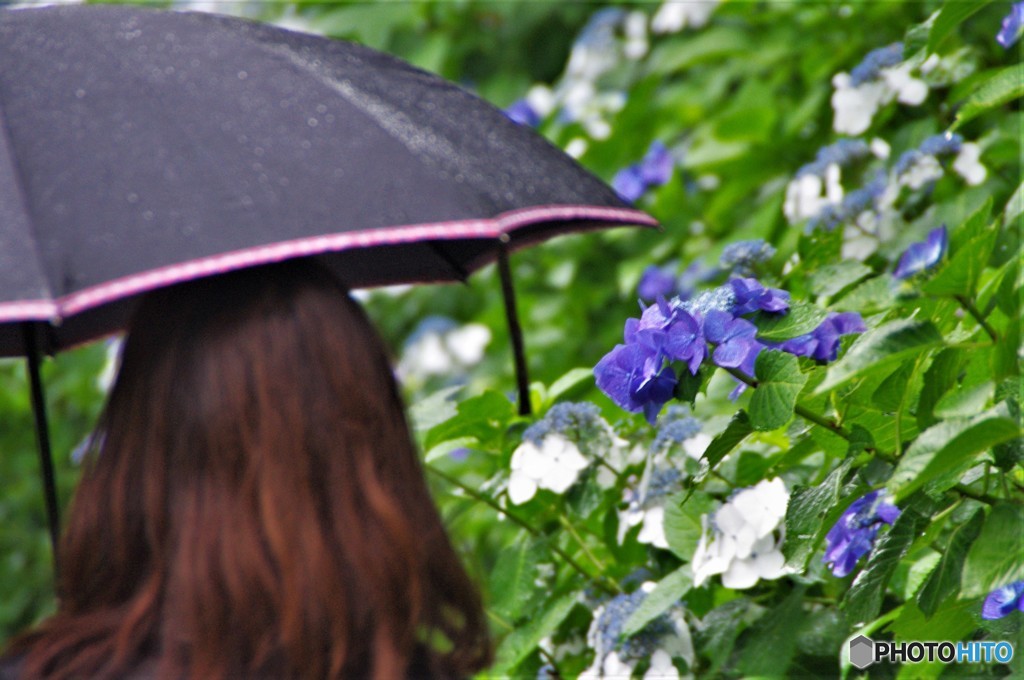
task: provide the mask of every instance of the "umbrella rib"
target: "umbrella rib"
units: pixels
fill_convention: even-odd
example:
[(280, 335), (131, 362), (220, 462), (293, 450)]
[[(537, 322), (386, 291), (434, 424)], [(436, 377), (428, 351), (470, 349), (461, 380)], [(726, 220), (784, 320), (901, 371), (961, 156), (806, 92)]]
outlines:
[(439, 256), (449, 267), (454, 276), (461, 282), (465, 283), (470, 273), (443, 248), (438, 242), (431, 241), (426, 243), (435, 254)]
[[(2, 112), (4, 108), (4, 102), (0, 91), (0, 146), (6, 147), (8, 151), (7, 157), (11, 160), (10, 169), (14, 186), (14, 191), (21, 208), (20, 212), (25, 217), (28, 229), (31, 234), (34, 243), (33, 254), (37, 268), (38, 279), (45, 288), (46, 299), (52, 303), (55, 299), (53, 288), (50, 281), (47, 277), (45, 264), (41, 259), (41, 254), (35, 232), (35, 228), (32, 216), (29, 212), (29, 204), (26, 191), (22, 181), (21, 169), (7, 124)], [(54, 313), (59, 316), (59, 309)]]

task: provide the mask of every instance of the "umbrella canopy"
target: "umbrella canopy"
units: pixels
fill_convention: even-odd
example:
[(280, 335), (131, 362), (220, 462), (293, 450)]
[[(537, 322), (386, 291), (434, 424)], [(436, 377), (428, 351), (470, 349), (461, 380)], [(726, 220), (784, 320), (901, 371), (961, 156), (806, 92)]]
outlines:
[(498, 256), (502, 238), (512, 249), (563, 232), (620, 224), (654, 224), (654, 219), (626, 205), (612, 190), (534, 132), (510, 121), (501, 111), (443, 79), (369, 48), (228, 17), (112, 6), (75, 6), (0, 11), (0, 300), (0, 357), (25, 354), (24, 322), (36, 322), (42, 351), (52, 352), (118, 329), (126, 320), (132, 296), (176, 282), (287, 258), (330, 253), (329, 263), (350, 287), (459, 279)]
[(516, 357), (521, 409), (525, 408), (526, 375), (506, 252), (560, 233), (624, 224), (655, 226), (655, 220), (624, 203), (612, 190), (534, 132), (510, 121), (501, 111), (443, 79), (366, 47), (223, 16), (112, 6), (77, 6), (0, 11), (0, 356), (27, 355), (53, 541), (58, 533), (57, 508), (38, 357), (123, 328), (135, 298), (153, 289), (223, 272), (297, 257), (318, 256), (350, 287), (464, 279), (473, 270), (497, 258)]

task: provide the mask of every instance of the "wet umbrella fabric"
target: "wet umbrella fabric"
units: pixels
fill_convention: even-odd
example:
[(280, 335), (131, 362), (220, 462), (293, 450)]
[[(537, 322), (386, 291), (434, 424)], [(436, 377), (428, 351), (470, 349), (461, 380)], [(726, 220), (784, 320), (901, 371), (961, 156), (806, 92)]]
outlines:
[[(319, 256), (352, 288), (407, 282), (458, 280), (497, 257), (507, 302), (512, 302), (505, 252), (556, 234), (624, 224), (654, 225), (652, 218), (622, 202), (611, 189), (532, 131), (515, 124), (494, 107), (446, 81), (369, 48), (228, 17), (111, 6), (76, 6), (0, 11), (0, 339), (0, 356), (28, 356), (36, 388), (39, 351), (51, 353), (122, 328), (135, 298), (149, 290), (200, 277), (294, 257)], [(509, 310), (514, 339), (518, 335), (512, 306)]]

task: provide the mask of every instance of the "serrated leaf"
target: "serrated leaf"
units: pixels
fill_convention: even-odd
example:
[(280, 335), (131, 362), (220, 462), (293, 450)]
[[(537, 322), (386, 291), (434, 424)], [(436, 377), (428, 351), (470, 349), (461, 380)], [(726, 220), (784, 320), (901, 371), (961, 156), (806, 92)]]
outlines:
[(702, 457), (707, 461), (710, 468), (714, 468), (723, 458), (737, 446), (750, 434), (754, 431), (746, 412), (740, 409), (733, 417), (725, 429), (710, 442)]
[(816, 295), (830, 297), (869, 276), (874, 272), (871, 268), (858, 261), (852, 260), (844, 260), (824, 265), (812, 273), (808, 279), (808, 289)]
[(938, 402), (951, 388), (957, 384), (958, 377), (966, 360), (966, 356), (963, 350), (956, 348), (947, 348), (938, 353), (933, 360), (931, 365), (925, 373), (917, 413), (918, 428), (922, 430), (935, 423), (934, 408)]
[(1004, 403), (972, 418), (961, 418), (942, 421), (921, 433), (903, 455), (887, 485), (890, 492), (899, 502), (926, 484), (965, 464), (970, 464), (978, 453), (985, 451), (995, 445), (1021, 436), (1021, 426), (1011, 417)]
[(807, 380), (807, 376), (800, 371), (798, 358), (783, 351), (771, 350), (764, 350), (758, 356), (755, 363), (755, 372), (758, 383), (750, 402), (750, 421), (755, 430), (768, 431), (783, 426), (792, 418), (797, 397)]
[(503, 639), (496, 652), (496, 662), (489, 672), (500, 676), (509, 672), (534, 650), (543, 638), (551, 634), (566, 618), (578, 600), (578, 596), (573, 593), (561, 597), (550, 602), (543, 612), (536, 616), (530, 618)]
[(967, 99), (958, 110), (955, 120), (949, 130), (954, 130), (966, 122), (1006, 103), (1024, 96), (1024, 73), (1020, 64), (1016, 64), (997, 71), (983, 82)]
[(692, 559), (702, 532), (701, 516), (711, 512), (714, 505), (712, 498), (701, 492), (696, 492), (683, 502), (684, 494), (678, 494), (670, 499), (665, 507), (664, 520), (664, 529), (669, 548), (677, 557), (688, 562)]
[(521, 616), (524, 605), (528, 603), (534, 590), (534, 582), (539, 564), (546, 555), (535, 540), (519, 542), (503, 549), (499, 554), (489, 580), (489, 591), (492, 596), (491, 609), (504, 619), (515, 621)]
[(961, 597), (967, 598), (985, 595), (995, 589), (1024, 578), (1024, 508), (1017, 505), (1001, 504), (993, 508), (985, 520), (981, 533), (972, 544), (965, 561), (962, 577)]
[(908, 319), (903, 319), (890, 322), (880, 327), (868, 331), (859, 337), (844, 356), (829, 369), (825, 379), (815, 390), (815, 394), (823, 394), (852, 380), (880, 370), (893, 364), (904, 361), (942, 344), (942, 337), (931, 322)]
[(949, 2), (945, 4), (932, 24), (928, 37), (927, 48), (928, 53), (935, 53), (944, 40), (962, 23), (969, 17), (989, 4), (990, 0), (972, 0), (959, 2)]
[(947, 546), (938, 565), (928, 577), (917, 596), (917, 604), (926, 617), (931, 617), (942, 603), (959, 592), (961, 581), (961, 574), (968, 550), (980, 532), (984, 519), (984, 515), (979, 508), (972, 515), (969, 520), (954, 527)]
[(814, 487), (796, 487), (791, 494), (786, 513), (785, 522), (786, 531), (783, 551), (789, 565), (802, 572), (827, 532), (838, 519), (847, 503), (843, 503), (844, 499), (851, 502), (857, 497), (857, 483), (847, 479), (853, 464), (852, 458), (848, 458), (838, 467), (830, 473), (822, 483)]
[(812, 332), (827, 316), (827, 312), (815, 305), (800, 301), (791, 301), (789, 310), (784, 314), (759, 312), (748, 319), (758, 328), (757, 337), (762, 340), (775, 342), (789, 339)]
[(796, 651), (798, 638), (793, 632), (799, 629), (805, 617), (803, 606), (804, 587), (797, 587), (785, 598), (781, 604), (768, 612), (748, 631), (739, 659), (739, 668), (743, 676), (748, 678), (755, 677), (767, 678), (774, 677), (786, 677), (788, 668)]
[(889, 582), (899, 562), (909, 549), (919, 532), (928, 524), (929, 518), (912, 506), (904, 509), (890, 530), (878, 539), (867, 563), (854, 580), (842, 601), (849, 620), (855, 625), (872, 620), (878, 615)]
[(651, 621), (666, 611), (679, 601), (692, 588), (692, 571), (689, 565), (684, 565), (663, 578), (649, 594), (627, 620), (623, 626), (622, 635), (628, 637), (640, 631)]

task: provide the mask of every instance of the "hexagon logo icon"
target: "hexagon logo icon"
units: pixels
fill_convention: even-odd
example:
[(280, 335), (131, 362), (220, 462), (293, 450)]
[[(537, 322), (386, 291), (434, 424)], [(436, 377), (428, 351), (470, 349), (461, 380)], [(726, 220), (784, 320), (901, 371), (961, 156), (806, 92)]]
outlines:
[(874, 663), (874, 644), (872, 640), (863, 635), (860, 635), (850, 641), (849, 646), (849, 656), (851, 664), (859, 669), (863, 669)]

